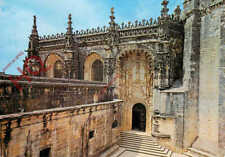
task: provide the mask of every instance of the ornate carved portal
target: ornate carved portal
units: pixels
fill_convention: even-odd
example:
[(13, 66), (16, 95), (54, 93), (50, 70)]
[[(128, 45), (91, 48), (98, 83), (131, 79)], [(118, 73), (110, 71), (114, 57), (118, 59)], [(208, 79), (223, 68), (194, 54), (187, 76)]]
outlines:
[[(136, 129), (140, 131), (145, 131), (149, 134), (151, 130), (150, 127), (151, 127), (150, 123), (151, 123), (150, 117), (152, 105), (153, 81), (153, 70), (152, 61), (153, 59), (150, 52), (147, 52), (141, 49), (130, 49), (132, 50), (123, 51), (118, 58), (118, 62), (119, 79), (116, 91), (118, 91), (120, 99), (124, 100), (123, 113), (125, 113), (122, 126), (124, 130), (129, 130)], [(133, 110), (133, 104), (141, 104), (145, 104), (145, 112), (140, 112), (136, 110)], [(138, 125), (142, 122), (141, 126)]]
[(130, 104), (134, 104), (138, 102), (142, 102), (146, 104), (151, 104), (152, 91), (153, 75), (150, 64), (145, 52), (140, 50), (135, 50), (131, 51), (128, 51), (120, 57), (119, 61), (120, 67), (120, 80), (119, 84), (120, 96), (121, 99)]

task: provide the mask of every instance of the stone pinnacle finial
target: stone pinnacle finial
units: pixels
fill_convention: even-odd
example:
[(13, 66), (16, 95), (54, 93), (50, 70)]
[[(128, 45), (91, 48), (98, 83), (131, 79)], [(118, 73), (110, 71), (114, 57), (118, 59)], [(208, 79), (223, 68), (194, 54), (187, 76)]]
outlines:
[(111, 10), (111, 14), (114, 15), (114, 7), (112, 7)]
[(175, 17), (179, 18), (181, 14), (181, 10), (179, 4), (176, 9), (174, 11)]
[(161, 4), (163, 7), (161, 11), (161, 16), (163, 17), (167, 17), (168, 16), (169, 8), (168, 10), (167, 6), (169, 2), (168, 0), (163, 0), (163, 2)]
[(116, 24), (115, 23), (114, 19), (115, 20), (114, 12), (115, 14), (114, 9), (112, 6), (111, 10), (111, 14), (110, 18), (111, 20), (109, 24), (112, 25)]
[(33, 25), (32, 34), (30, 35), (37, 36), (38, 36), (38, 34), (36, 22), (36, 16), (34, 14), (33, 19)]
[(68, 22), (67, 33), (65, 34), (69, 35), (72, 34), (72, 28), (73, 30), (72, 25), (72, 15), (70, 13), (68, 17)]

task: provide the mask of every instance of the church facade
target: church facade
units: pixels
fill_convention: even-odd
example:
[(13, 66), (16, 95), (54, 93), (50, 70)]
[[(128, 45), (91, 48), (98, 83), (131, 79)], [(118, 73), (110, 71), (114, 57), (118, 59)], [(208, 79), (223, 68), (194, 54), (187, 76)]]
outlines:
[(132, 130), (144, 132), (158, 140), (160, 144), (175, 152), (183, 153), (188, 150), (199, 150), (199, 156), (208, 156), (223, 157), (225, 153), (225, 44), (225, 0), (185, 0), (182, 12), (179, 6), (175, 8), (174, 13), (170, 15), (167, 6), (169, 1), (163, 0), (161, 14), (157, 19), (151, 19), (118, 24), (114, 15), (114, 8), (112, 8), (108, 26), (78, 31), (74, 31), (72, 25), (72, 15), (68, 15), (68, 24), (66, 33), (44, 36), (39, 36), (35, 16), (29, 42), (22, 75), (16, 76), (0, 74), (1, 84), (0, 91), (1, 97), (0, 122), (1, 130), (0, 139), (1, 147), (0, 156), (7, 157), (22, 157), (41, 156), (41, 154), (49, 154), (49, 156), (60, 157), (64, 156), (73, 157), (97, 156), (120, 141), (120, 132)]

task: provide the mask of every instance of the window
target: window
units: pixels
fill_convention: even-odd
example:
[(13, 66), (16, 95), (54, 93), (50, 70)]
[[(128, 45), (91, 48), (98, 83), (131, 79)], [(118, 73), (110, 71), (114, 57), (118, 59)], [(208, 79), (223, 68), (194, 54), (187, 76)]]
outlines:
[(89, 139), (93, 138), (94, 136), (94, 131), (90, 131), (89, 134)]
[(63, 76), (63, 63), (60, 61), (56, 61), (55, 65), (54, 66), (54, 77), (57, 78), (62, 78)]
[(51, 149), (49, 148), (47, 148), (40, 151), (40, 157), (50, 157), (50, 153)]
[(92, 65), (92, 80), (95, 81), (103, 81), (103, 64), (100, 60), (96, 60)]
[(118, 126), (118, 122), (119, 121), (115, 120), (114, 121), (112, 124), (112, 128), (116, 128)]

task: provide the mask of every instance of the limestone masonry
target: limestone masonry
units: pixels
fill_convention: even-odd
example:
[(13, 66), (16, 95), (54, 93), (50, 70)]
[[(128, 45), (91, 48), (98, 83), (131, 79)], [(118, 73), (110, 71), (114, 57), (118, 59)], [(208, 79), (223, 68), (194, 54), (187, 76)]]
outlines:
[(121, 135), (131, 136), (125, 131), (135, 130), (144, 133), (172, 152), (180, 153), (194, 157), (225, 157), (225, 0), (184, 0), (182, 12), (178, 5), (173, 14), (169, 15), (168, 0), (163, 0), (161, 14), (156, 20), (151, 18), (144, 20), (118, 24), (114, 15), (114, 8), (112, 8), (108, 26), (78, 31), (74, 31), (72, 25), (72, 15), (68, 15), (68, 25), (66, 33), (44, 36), (39, 36), (35, 16), (22, 72), (20, 76), (0, 73), (0, 157), (97, 157), (121, 144)]

